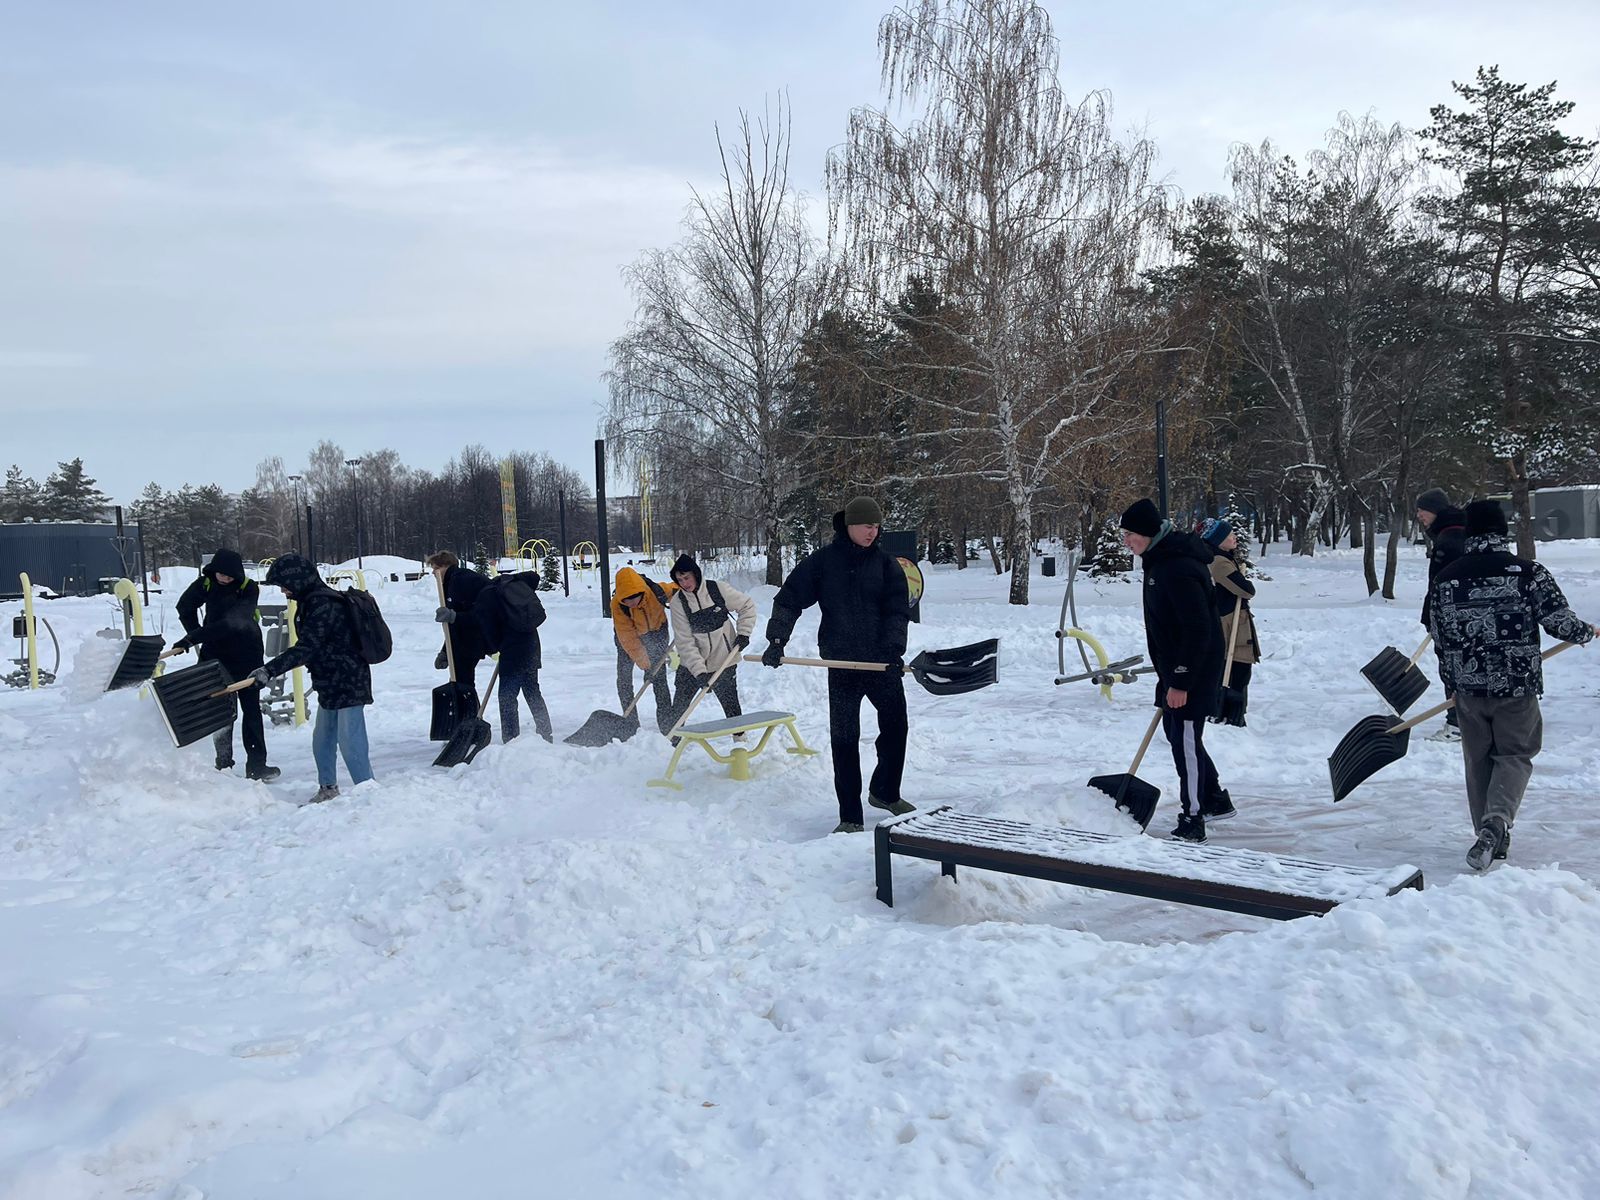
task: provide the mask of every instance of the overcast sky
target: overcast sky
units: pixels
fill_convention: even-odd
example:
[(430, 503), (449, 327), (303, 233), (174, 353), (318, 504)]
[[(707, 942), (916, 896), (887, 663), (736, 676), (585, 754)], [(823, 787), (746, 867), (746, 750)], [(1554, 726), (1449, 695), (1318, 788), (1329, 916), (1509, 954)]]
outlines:
[[(285, 0), (257, 5), (109, 0), (0, 0), (0, 459), (40, 478), (75, 454), (115, 499), (127, 501), (149, 480), (248, 486), (260, 458), (280, 454), (294, 471), (323, 436), (354, 453), (392, 445), (409, 464), (438, 469), (466, 443), (546, 452), (589, 472), (607, 349), (632, 312), (618, 272), (644, 248), (674, 241), (691, 185), (705, 183), (715, 163), (712, 127), (786, 89), (793, 105), (796, 179), (821, 211), (821, 165), (853, 106), (880, 102), (875, 30), (887, 1), (760, 4), (702, 0), (426, 3), (415, 0)], [(1111, 91), (1121, 125), (1144, 127), (1160, 146), (1164, 172), (1186, 196), (1222, 189), (1229, 144), (1269, 138), (1297, 156), (1316, 145), (1341, 108), (1416, 127), (1482, 62), (1521, 82), (1561, 81), (1558, 95), (1578, 102), (1573, 129), (1592, 135), (1600, 122), (1600, 4), (1538, 0), (1522, 3), (1052, 3), (1067, 92)]]

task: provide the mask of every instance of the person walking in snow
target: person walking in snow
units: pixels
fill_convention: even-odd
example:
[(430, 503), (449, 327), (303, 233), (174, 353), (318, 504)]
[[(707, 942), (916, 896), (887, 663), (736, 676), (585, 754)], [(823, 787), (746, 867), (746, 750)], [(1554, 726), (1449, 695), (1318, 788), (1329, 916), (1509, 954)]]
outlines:
[(860, 756), (860, 707), (864, 698), (873, 705), (878, 718), (877, 761), (868, 789), (868, 803), (897, 815), (915, 810), (900, 796), (908, 730), (903, 668), (910, 614), (909, 591), (903, 567), (878, 545), (883, 517), (879, 503), (868, 497), (856, 497), (833, 517), (834, 540), (798, 563), (776, 596), (766, 632), (769, 643), (761, 659), (766, 666), (780, 668), (784, 648), (801, 613), (815, 603), (821, 611), (817, 640), (822, 657), (888, 663), (893, 669), (881, 672), (829, 668), (828, 673), (830, 736), (839, 820), (834, 832), (861, 832), (864, 826)]
[[(1434, 638), (1434, 652), (1439, 665), (1441, 682), (1448, 700), (1454, 693), (1454, 687), (1431, 620), (1432, 587), (1440, 573), (1464, 553), (1465, 535), (1465, 513), (1451, 503), (1447, 493), (1441, 488), (1435, 487), (1422, 492), (1416, 499), (1416, 517), (1423, 530), (1428, 543), (1427, 564), (1427, 587), (1420, 616), (1421, 623)], [(1432, 740), (1459, 741), (1458, 712), (1453, 708), (1446, 711), (1446, 728)]]
[(528, 705), (537, 733), (547, 742), (554, 741), (551, 720), (539, 683), (542, 655), (538, 629), (547, 617), (538, 595), (539, 575), (532, 571), (501, 576), (479, 592), (472, 611), (486, 649), (499, 654), (499, 707), (502, 741), (508, 743), (520, 735), (518, 699), (520, 695)]
[(740, 652), (748, 646), (758, 615), (754, 599), (725, 583), (705, 579), (699, 565), (690, 554), (682, 554), (673, 565), (672, 578), (678, 589), (669, 606), (674, 647), (680, 659), (676, 680), (675, 724), (699, 690), (705, 687), (726, 661), (713, 689), (726, 717), (742, 715), (736, 672)]
[[(627, 709), (634, 697), (633, 670), (635, 666), (647, 675), (667, 657), (671, 633), (667, 607), (678, 586), (672, 583), (658, 584), (631, 567), (621, 567), (617, 573), (611, 605), (615, 646), (617, 650), (617, 691), (622, 708)], [(675, 710), (664, 666), (650, 678), (658, 728), (664, 735), (672, 729)], [(636, 708), (630, 717), (634, 726), (640, 724)]]
[[(264, 663), (264, 642), (259, 620), (259, 585), (245, 576), (242, 557), (236, 551), (219, 548), (194, 582), (181, 595), (175, 608), (186, 634), (171, 645), (174, 650), (186, 651), (198, 645), (200, 661), (218, 660), (233, 680), (242, 680)], [(259, 692), (251, 687), (234, 694), (246, 757), (246, 778), (269, 782), (281, 774), (277, 767), (268, 765)], [(216, 770), (222, 771), (234, 768), (233, 723), (214, 736)]]
[(1244, 574), (1238, 562), (1238, 535), (1229, 522), (1218, 517), (1206, 521), (1201, 531), (1201, 538), (1215, 553), (1210, 569), (1222, 630), (1224, 651), (1231, 642), (1233, 647), (1231, 671), (1225, 661), (1224, 672), (1230, 689), (1239, 694), (1238, 706), (1222, 706), (1228, 710), (1212, 720), (1243, 727), (1248, 703), (1248, 691), (1253, 665), (1260, 661), (1260, 652), (1250, 602), (1256, 591), (1254, 584)]
[(1180, 841), (1205, 842), (1205, 821), (1234, 817), (1235, 808), (1202, 741), (1206, 719), (1219, 713), (1225, 649), (1210, 568), (1214, 556), (1211, 547), (1196, 535), (1181, 532), (1146, 498), (1136, 502), (1120, 516), (1124, 547), (1140, 557), (1143, 570), (1143, 608), (1149, 656), (1157, 675), (1155, 703), (1162, 711), (1162, 727), (1171, 747), (1180, 785), (1180, 815), (1172, 836)]
[(453, 655), (457, 686), (476, 697), (476, 668), (489, 651), (473, 609), (479, 596), (491, 581), (483, 573), (463, 567), (454, 552), (441, 550), (425, 558), (425, 564), (443, 584), (445, 603), (436, 609), (435, 622), (449, 625), (450, 655), (446, 655), (443, 646), (435, 660), (436, 669), (447, 669)]
[(1464, 515), (1464, 553), (1438, 573), (1429, 596), (1435, 638), (1455, 689), (1465, 769), (1468, 804), (1476, 838), (1466, 857), (1470, 868), (1480, 872), (1509, 855), (1511, 833), (1543, 738), (1539, 698), (1543, 690), (1540, 627), (1559, 640), (1582, 644), (1594, 640), (1600, 629), (1573, 614), (1553, 577), (1542, 564), (1518, 558), (1509, 551), (1507, 521), (1498, 501), (1482, 500), (1469, 503)]
[(337, 760), (340, 755), (354, 785), (373, 778), (363, 709), (373, 702), (371, 668), (360, 653), (358, 635), (348, 601), (320, 578), (313, 563), (292, 553), (274, 559), (264, 583), (279, 587), (296, 605), (296, 644), (250, 674), (260, 687), (301, 665), (308, 668), (318, 707), (312, 738), (312, 751), (320, 788), (309, 800), (320, 802), (338, 797)]

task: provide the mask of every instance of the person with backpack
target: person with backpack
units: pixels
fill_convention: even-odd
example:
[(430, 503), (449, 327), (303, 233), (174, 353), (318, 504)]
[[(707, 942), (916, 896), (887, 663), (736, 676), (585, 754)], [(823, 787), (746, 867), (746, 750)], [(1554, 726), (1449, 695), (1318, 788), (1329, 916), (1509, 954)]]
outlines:
[(1563, 641), (1584, 645), (1600, 634), (1600, 627), (1581, 619), (1570, 608), (1558, 584), (1544, 565), (1512, 555), (1508, 546), (1509, 530), (1504, 511), (1497, 500), (1469, 502), (1463, 516), (1463, 552), (1437, 574), (1429, 593), (1433, 632), (1453, 683), (1464, 760), (1469, 812), (1477, 838), (1466, 855), (1469, 867), (1481, 872), (1509, 855), (1511, 833), (1542, 742), (1542, 719), (1539, 700), (1544, 687), (1540, 629)]
[(301, 665), (308, 668), (318, 707), (311, 745), (320, 788), (310, 801), (321, 802), (338, 797), (337, 756), (342, 756), (353, 785), (373, 779), (363, 708), (372, 703), (371, 661), (382, 661), (391, 643), (375, 602), (366, 592), (338, 593), (321, 579), (312, 563), (300, 555), (290, 554), (277, 558), (270, 567), (264, 583), (278, 587), (296, 604), (295, 623), (297, 643), (250, 674), (259, 687)]
[[(200, 661), (218, 660), (233, 680), (242, 680), (264, 663), (264, 642), (259, 620), (259, 585), (245, 576), (242, 557), (236, 551), (219, 548), (194, 582), (180, 595), (176, 609), (186, 635), (172, 644), (172, 650), (186, 651), (198, 645)], [(268, 765), (259, 692), (254, 688), (235, 693), (239, 719), (214, 736), (216, 770), (225, 771), (234, 768), (233, 738), (234, 724), (240, 725), (246, 756), (246, 778), (267, 783), (281, 775), (279, 768)]]
[(538, 683), (542, 659), (538, 629), (547, 616), (538, 595), (539, 575), (534, 571), (499, 576), (480, 592), (472, 610), (488, 650), (499, 653), (499, 706), (502, 740), (508, 743), (520, 735), (518, 696), (526, 700), (539, 736), (547, 742), (554, 741), (551, 719)]
[(754, 599), (726, 584), (704, 578), (702, 570), (691, 554), (680, 555), (671, 571), (678, 590), (670, 605), (673, 643), (680, 660), (675, 686), (677, 693), (674, 726), (693, 699), (716, 676), (713, 692), (727, 717), (742, 715), (736, 672), (739, 653), (748, 646), (759, 614)]
[[(623, 567), (617, 572), (611, 605), (615, 646), (617, 650), (617, 690), (621, 705), (626, 710), (633, 701), (633, 667), (637, 667), (647, 675), (666, 658), (669, 648), (670, 631), (667, 607), (678, 586), (672, 583), (659, 584), (630, 567)], [(673, 727), (675, 710), (664, 668), (650, 677), (658, 727), (664, 735)], [(635, 727), (640, 722), (636, 710), (629, 716)]]
[[(448, 550), (441, 550), (427, 557), (425, 563), (442, 583), (445, 603), (436, 609), (435, 621), (449, 626), (450, 649), (454, 659), (455, 676), (458, 687), (476, 697), (475, 675), (478, 665), (489, 652), (478, 621), (472, 612), (477, 599), (490, 582), (486, 575), (462, 566), (457, 556)], [(449, 658), (442, 647), (435, 661), (435, 669), (447, 669)]]

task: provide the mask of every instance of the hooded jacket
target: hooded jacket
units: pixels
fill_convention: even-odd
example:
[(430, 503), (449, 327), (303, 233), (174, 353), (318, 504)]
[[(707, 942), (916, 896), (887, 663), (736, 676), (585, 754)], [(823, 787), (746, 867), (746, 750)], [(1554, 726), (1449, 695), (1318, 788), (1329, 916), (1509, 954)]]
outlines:
[(1465, 514), (1462, 509), (1452, 506), (1439, 510), (1432, 525), (1424, 531), (1428, 544), (1428, 586), (1420, 616), (1421, 623), (1431, 631), (1431, 608), (1433, 585), (1441, 572), (1465, 553)]
[(824, 657), (861, 661), (892, 662), (905, 656), (910, 609), (909, 592), (905, 573), (895, 558), (882, 549), (877, 540), (864, 549), (850, 541), (842, 510), (833, 516), (834, 541), (810, 554), (795, 567), (776, 596), (766, 632), (767, 639), (782, 644), (788, 641), (801, 612), (816, 603), (821, 609), (817, 646)]
[(446, 607), (456, 614), (456, 618), (448, 628), (454, 656), (461, 662), (475, 662), (483, 658), (489, 649), (474, 609), (478, 599), (491, 582), (487, 576), (477, 571), (457, 565), (446, 569), (443, 581)]
[[(611, 613), (617, 642), (639, 668), (648, 671), (654, 664), (644, 642), (647, 634), (658, 634), (651, 641), (660, 641), (664, 653), (669, 618), (662, 601), (668, 602), (678, 589), (675, 583), (653, 583), (631, 567), (623, 567), (618, 572), (611, 604)], [(643, 595), (642, 603), (631, 609), (621, 602), (635, 595)]]
[[(530, 670), (539, 670), (543, 663), (538, 628), (545, 620), (547, 615), (538, 595), (539, 577), (536, 572), (529, 571), (513, 574), (503, 574), (479, 592), (472, 611), (486, 649), (499, 652), (502, 677), (507, 677)], [(524, 633), (511, 630), (513, 603), (527, 611), (534, 628)]]
[[(1241, 664), (1254, 664), (1260, 662), (1260, 650), (1249, 600), (1254, 597), (1256, 589), (1238, 566), (1235, 554), (1217, 548), (1209, 568), (1215, 588), (1214, 594), (1222, 624), (1224, 654), (1231, 638), (1233, 645), (1232, 661)], [(1234, 630), (1235, 620), (1239, 623), (1236, 636)]]
[[(695, 591), (691, 592), (680, 589), (669, 604), (674, 643), (682, 665), (693, 677), (713, 672), (734, 652), (735, 640), (741, 634), (748, 639), (754, 631), (758, 613), (754, 599), (725, 583), (716, 583), (725, 609), (721, 624), (705, 633), (695, 631), (696, 622), (709, 624), (718, 613), (711, 591), (700, 570), (696, 569), (695, 574), (700, 581)], [(728, 669), (738, 666), (735, 661)]]
[(265, 581), (270, 586), (279, 586), (297, 604), (294, 623), (297, 643), (264, 666), (271, 676), (282, 675), (299, 666), (307, 666), (320, 708), (335, 709), (372, 704), (371, 668), (359, 655), (354, 624), (344, 597), (322, 581), (313, 564), (299, 555), (284, 555), (273, 562)]
[(1149, 655), (1157, 674), (1156, 705), (1164, 708), (1167, 691), (1174, 688), (1189, 692), (1187, 704), (1176, 712), (1185, 720), (1199, 720), (1220, 713), (1220, 688), (1225, 648), (1210, 567), (1214, 552), (1200, 537), (1175, 530), (1169, 521), (1141, 557), (1143, 572), (1143, 607)]
[[(218, 550), (191, 585), (181, 595), (175, 608), (186, 635), (173, 645), (187, 648), (199, 645), (199, 660), (218, 660), (235, 680), (262, 665), (264, 657), (263, 635), (259, 623), (259, 585), (246, 577), (241, 556), (232, 550)], [(216, 582), (216, 574), (228, 575), (234, 582), (225, 585)]]
[(1430, 591), (1435, 636), (1441, 658), (1441, 673), (1452, 682), (1454, 691), (1477, 696), (1510, 697), (1543, 694), (1540, 627), (1559, 640), (1582, 644), (1594, 639), (1594, 628), (1572, 612), (1554, 579), (1543, 565), (1510, 554), (1506, 536), (1484, 535), (1465, 538), (1463, 554), (1440, 572)]

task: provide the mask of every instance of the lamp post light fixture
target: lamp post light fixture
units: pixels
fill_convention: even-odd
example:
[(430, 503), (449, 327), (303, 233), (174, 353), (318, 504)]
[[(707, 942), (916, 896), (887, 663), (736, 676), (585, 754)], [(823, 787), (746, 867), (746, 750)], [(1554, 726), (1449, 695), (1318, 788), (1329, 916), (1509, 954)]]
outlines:
[(297, 553), (304, 553), (301, 537), (302, 495), (300, 485), (304, 475), (298, 474), (287, 475), (288, 480), (294, 485), (294, 532), (295, 548)]

